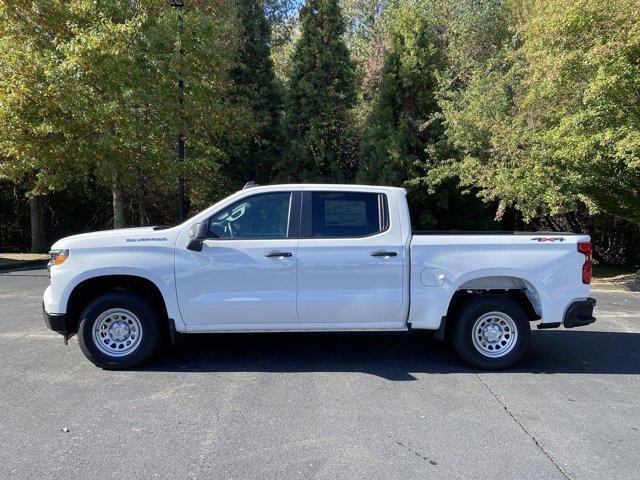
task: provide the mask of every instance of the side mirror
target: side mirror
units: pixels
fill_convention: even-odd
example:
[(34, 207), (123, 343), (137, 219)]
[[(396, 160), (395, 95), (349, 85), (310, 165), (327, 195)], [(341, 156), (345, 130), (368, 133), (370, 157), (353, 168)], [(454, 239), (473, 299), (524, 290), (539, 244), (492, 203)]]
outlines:
[(186, 248), (193, 251), (202, 251), (203, 244), (203, 240), (207, 238), (208, 230), (208, 222), (200, 222), (192, 225), (189, 233), (190, 241)]

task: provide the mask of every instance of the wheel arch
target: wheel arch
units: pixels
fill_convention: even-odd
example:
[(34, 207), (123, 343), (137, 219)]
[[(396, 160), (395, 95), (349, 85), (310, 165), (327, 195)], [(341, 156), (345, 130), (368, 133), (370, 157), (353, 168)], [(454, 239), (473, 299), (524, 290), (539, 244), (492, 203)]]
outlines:
[(541, 288), (524, 275), (510, 274), (478, 274), (476, 275), (466, 276), (458, 281), (457, 286), (453, 289), (447, 304), (446, 313), (443, 314), (440, 326), (436, 332), (436, 336), (443, 340), (448, 329), (447, 324), (456, 316), (459, 311), (469, 299), (482, 295), (500, 295), (512, 299), (525, 311), (530, 321), (542, 319), (543, 309), (543, 300), (541, 294)]
[(105, 293), (121, 290), (135, 293), (152, 303), (160, 315), (164, 327), (169, 328), (169, 320), (166, 303), (159, 287), (151, 280), (145, 277), (128, 274), (111, 274), (96, 276), (83, 280), (73, 287), (68, 298), (66, 312), (76, 332), (77, 330), (81, 314), (94, 299)]

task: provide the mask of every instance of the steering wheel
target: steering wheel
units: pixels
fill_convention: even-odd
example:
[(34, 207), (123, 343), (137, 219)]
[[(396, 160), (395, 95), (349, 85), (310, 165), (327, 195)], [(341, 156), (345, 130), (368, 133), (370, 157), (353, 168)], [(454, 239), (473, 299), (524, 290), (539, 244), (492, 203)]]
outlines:
[(224, 238), (229, 236), (226, 227), (219, 223), (212, 223), (210, 229), (211, 232), (218, 237)]

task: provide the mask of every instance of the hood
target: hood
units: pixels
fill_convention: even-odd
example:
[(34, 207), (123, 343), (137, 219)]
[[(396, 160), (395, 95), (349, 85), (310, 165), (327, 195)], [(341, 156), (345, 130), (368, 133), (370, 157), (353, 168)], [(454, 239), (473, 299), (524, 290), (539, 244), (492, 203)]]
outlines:
[(79, 234), (63, 238), (54, 243), (51, 248), (52, 250), (67, 249), (77, 247), (94, 247), (138, 245), (164, 245), (173, 244), (177, 231), (176, 227), (158, 230), (154, 230), (154, 227), (139, 227), (137, 228), (131, 228), (108, 230)]

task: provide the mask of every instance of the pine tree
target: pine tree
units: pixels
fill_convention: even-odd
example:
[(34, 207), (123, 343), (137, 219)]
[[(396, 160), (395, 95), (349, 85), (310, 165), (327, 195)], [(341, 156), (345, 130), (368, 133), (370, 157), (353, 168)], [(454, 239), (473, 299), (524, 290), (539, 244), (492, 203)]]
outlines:
[(433, 23), (424, 8), (412, 5), (399, 8), (395, 14), (389, 40), (389, 49), (384, 60), (377, 97), (367, 122), (367, 127), (361, 147), (361, 159), (358, 176), (361, 181), (399, 185), (422, 174), (423, 165), (431, 159), (428, 150), (433, 150), (443, 135), (443, 130), (437, 118), (439, 110), (436, 97), (438, 72), (442, 67), (442, 58)]
[(273, 65), (270, 55), (271, 26), (265, 15), (263, 0), (238, 0), (236, 4), (239, 27), (239, 44), (234, 66), (231, 70), (230, 77), (233, 84), (231, 97), (234, 104), (245, 104), (252, 117), (249, 122), (253, 128), (251, 133), (246, 140), (232, 147), (227, 172), (233, 185), (236, 189), (250, 179), (265, 182), (269, 180), (274, 166), (281, 153), (280, 142), (280, 112), (282, 105), (281, 90), (276, 82)]
[(288, 144), (282, 168), (282, 177), (304, 181), (344, 181), (352, 177), (354, 158), (348, 135), (350, 110), (355, 101), (354, 69), (344, 39), (345, 26), (337, 0), (307, 0), (300, 12), (301, 33), (294, 50), (291, 61), (292, 65), (286, 100), (285, 138)]
[(380, 75), (380, 83), (372, 110), (367, 120), (361, 148), (357, 179), (361, 183), (403, 186), (409, 190), (412, 219), (416, 228), (481, 228), (492, 227), (490, 208), (471, 195), (462, 195), (455, 179), (451, 179), (434, 188), (428, 184), (427, 177), (430, 170), (443, 160), (455, 155), (445, 135), (441, 109), (438, 103), (439, 79), (445, 67), (445, 58), (438, 32), (436, 12), (422, 3), (408, 3), (401, 6), (394, 12), (389, 31), (389, 46)]

